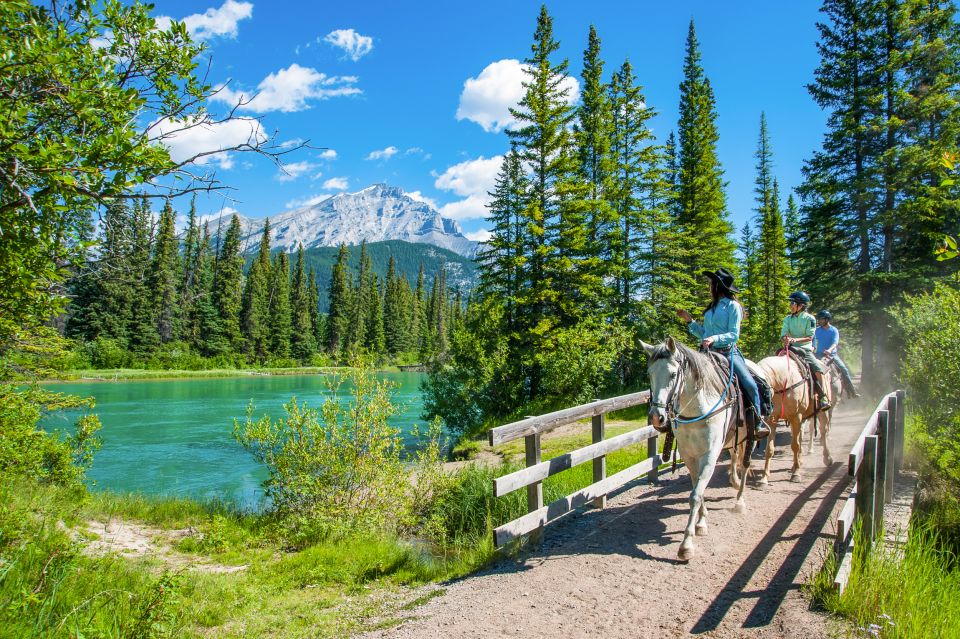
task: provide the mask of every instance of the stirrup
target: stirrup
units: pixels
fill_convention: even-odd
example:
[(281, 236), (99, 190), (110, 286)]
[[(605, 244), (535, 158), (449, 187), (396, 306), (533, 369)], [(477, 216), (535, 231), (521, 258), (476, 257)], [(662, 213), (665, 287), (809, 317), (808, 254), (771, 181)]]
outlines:
[(753, 427), (753, 432), (751, 435), (754, 440), (758, 441), (766, 438), (770, 435), (771, 431), (770, 427), (765, 422), (762, 418), (758, 417), (756, 422)]

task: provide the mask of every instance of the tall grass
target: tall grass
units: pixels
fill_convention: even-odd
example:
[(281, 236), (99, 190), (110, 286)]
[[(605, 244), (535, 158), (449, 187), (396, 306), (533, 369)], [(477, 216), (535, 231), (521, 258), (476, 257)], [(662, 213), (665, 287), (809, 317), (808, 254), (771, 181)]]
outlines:
[[(901, 553), (894, 553), (875, 543), (872, 553), (855, 553), (853, 570), (846, 589), (839, 595), (831, 588), (836, 565), (832, 557), (812, 583), (813, 594), (828, 610), (855, 622), (859, 636), (897, 639), (960, 638), (960, 567), (953, 552), (944, 548), (935, 529), (928, 525), (918, 524), (912, 526)], [(858, 530), (854, 548), (865, 548)]]

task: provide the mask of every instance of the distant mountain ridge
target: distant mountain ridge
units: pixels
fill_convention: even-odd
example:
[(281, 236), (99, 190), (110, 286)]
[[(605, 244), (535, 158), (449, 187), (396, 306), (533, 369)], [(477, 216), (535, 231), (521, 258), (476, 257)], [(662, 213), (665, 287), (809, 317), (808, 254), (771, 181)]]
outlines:
[[(477, 254), (478, 243), (465, 237), (456, 221), (443, 217), (428, 203), (415, 199), (400, 188), (380, 183), (354, 193), (338, 193), (316, 204), (280, 213), (269, 217), (271, 229), (271, 248), (294, 252), (301, 243), (305, 249), (336, 246), (342, 243), (352, 247), (364, 241), (368, 243), (395, 240), (437, 246), (471, 259)], [(263, 225), (263, 219), (239, 216), (242, 229), (242, 244), (247, 252), (256, 250)], [(209, 220), (211, 232), (215, 233), (219, 222), (225, 230), (228, 216), (216, 216)]]

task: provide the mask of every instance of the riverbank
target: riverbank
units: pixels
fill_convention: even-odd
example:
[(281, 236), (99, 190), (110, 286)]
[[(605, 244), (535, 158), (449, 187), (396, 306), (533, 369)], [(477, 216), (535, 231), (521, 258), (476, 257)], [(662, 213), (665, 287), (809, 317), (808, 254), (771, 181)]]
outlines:
[[(254, 368), (187, 370), (163, 369), (82, 369), (59, 372), (56, 377), (47, 378), (42, 382), (99, 381), (118, 381), (160, 379), (220, 378), (262, 376), (328, 375), (347, 370), (350, 367), (328, 367)], [(377, 372), (402, 372), (400, 366), (384, 366), (373, 370)]]

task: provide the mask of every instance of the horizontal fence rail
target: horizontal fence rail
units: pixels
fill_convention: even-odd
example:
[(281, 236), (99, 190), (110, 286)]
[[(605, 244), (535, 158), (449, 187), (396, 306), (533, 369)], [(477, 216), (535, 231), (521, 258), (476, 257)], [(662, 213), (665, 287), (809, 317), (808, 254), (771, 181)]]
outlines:
[(883, 526), (883, 506), (892, 500), (894, 476), (900, 472), (903, 457), (904, 435), (904, 391), (898, 390), (883, 397), (863, 428), (849, 454), (848, 461), (848, 474), (855, 478), (837, 518), (834, 550), (837, 561), (837, 571), (834, 578), (834, 587), (840, 593), (845, 588), (851, 574), (854, 542), (853, 529), (859, 521), (862, 532), (861, 539), (868, 545), (867, 550)]
[[(658, 432), (649, 425), (605, 440), (605, 415), (611, 412), (648, 403), (650, 395), (649, 390), (589, 403), (539, 416), (530, 417), (492, 429), (489, 435), (490, 445), (497, 445), (521, 438), (525, 440), (526, 468), (493, 480), (493, 495), (498, 497), (522, 488), (527, 487), (527, 514), (496, 528), (493, 533), (495, 546), (499, 547), (527, 535), (539, 538), (546, 524), (580, 507), (590, 504), (603, 508), (608, 494), (627, 483), (645, 474), (654, 483), (661, 460), (657, 448)], [(541, 460), (541, 435), (558, 428), (587, 418), (591, 418), (592, 444), (546, 461)], [(589, 461), (593, 461), (593, 484), (544, 506), (542, 486), (546, 478)], [(620, 449), (647, 440), (648, 458), (609, 477), (606, 473), (606, 455)]]

